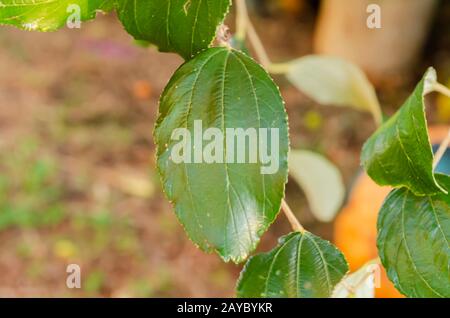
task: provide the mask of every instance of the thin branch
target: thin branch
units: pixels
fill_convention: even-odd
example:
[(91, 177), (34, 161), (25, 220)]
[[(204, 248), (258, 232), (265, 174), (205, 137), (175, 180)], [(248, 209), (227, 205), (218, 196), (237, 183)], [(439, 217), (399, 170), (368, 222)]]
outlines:
[(289, 71), (291, 68), (291, 63), (287, 62), (285, 63), (271, 63), (268, 67), (268, 69), (267, 69), (269, 73), (277, 75), (284, 75), (289, 72)]
[(250, 19), (247, 6), (245, 0), (236, 0), (236, 33), (235, 37), (241, 41), (245, 40), (247, 34), (250, 42), (252, 46), (259, 61), (262, 65), (269, 73), (274, 74), (285, 74), (289, 71), (290, 67), (290, 63), (273, 63), (270, 58), (253, 24)]
[(235, 36), (237, 39), (242, 41), (245, 40), (247, 32), (247, 27), (249, 19), (248, 16), (248, 11), (245, 0), (236, 0), (236, 32)]
[(253, 47), (256, 55), (261, 64), (268, 70), (272, 63), (252, 23), (249, 17), (247, 8), (245, 0), (236, 0), (237, 18), (237, 37), (241, 39), (245, 39), (245, 33), (247, 33), (249, 40)]
[(435, 169), (436, 168), (443, 157), (450, 144), (450, 128), (446, 137), (441, 144), (439, 148), (434, 157), (433, 165), (433, 169)]
[(248, 25), (247, 23), (248, 31), (248, 37), (255, 51), (255, 53), (259, 60), (262, 65), (268, 70), (270, 69), (270, 65), (272, 65), (272, 63), (263, 44), (252, 23), (248, 19)]
[(290, 208), (285, 200), (283, 198), (281, 206), (281, 210), (283, 211), (292, 227), (294, 231), (304, 233), (305, 231), (304, 227), (302, 226)]
[(436, 92), (438, 92), (450, 98), (450, 89), (443, 85), (437, 82), (433, 84), (433, 90)]

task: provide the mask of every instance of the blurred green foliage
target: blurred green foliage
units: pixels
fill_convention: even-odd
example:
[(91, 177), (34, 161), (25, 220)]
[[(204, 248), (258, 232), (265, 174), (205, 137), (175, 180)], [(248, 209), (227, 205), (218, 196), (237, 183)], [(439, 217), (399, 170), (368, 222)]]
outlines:
[[(13, 147), (14, 151), (1, 151), (0, 156), (0, 234), (14, 238), (15, 254), (22, 263), (26, 265), (25, 274), (28, 279), (38, 282), (46, 279), (46, 266), (55, 262), (66, 264), (74, 262), (81, 263), (86, 270), (82, 285), (82, 294), (88, 296), (103, 295), (109, 270), (97, 265), (98, 257), (105, 254), (109, 257), (126, 257), (127, 261), (132, 263), (136, 260), (143, 261), (142, 249), (135, 225), (130, 217), (114, 212), (111, 202), (97, 202), (87, 196), (82, 198), (90, 204), (74, 205), (70, 203), (71, 183), (77, 182), (65, 176), (56, 155), (51, 153), (51, 147), (44, 148), (41, 141), (31, 138), (20, 141)], [(161, 275), (156, 283), (148, 282), (131, 274), (130, 281), (143, 282), (138, 284), (130, 283), (130, 296), (150, 296), (168, 286), (168, 275)], [(80, 171), (78, 178), (83, 179), (83, 187), (93, 182), (92, 177)]]
[(56, 177), (56, 173), (58, 168), (56, 162), (47, 156), (37, 156), (39, 148), (37, 142), (33, 140), (26, 140), (18, 145), (17, 150), (11, 153), (0, 153), (0, 160), (1, 170), (0, 179), (0, 231), (12, 227), (19, 227), (23, 228), (49, 226), (57, 225), (64, 219), (65, 215), (64, 210), (60, 203), (62, 193)]

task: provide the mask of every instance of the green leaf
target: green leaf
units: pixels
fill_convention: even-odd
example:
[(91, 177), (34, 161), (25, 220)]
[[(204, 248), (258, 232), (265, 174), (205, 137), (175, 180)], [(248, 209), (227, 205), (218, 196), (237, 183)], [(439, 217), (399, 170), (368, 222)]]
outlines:
[(414, 92), (396, 114), (380, 127), (366, 143), (363, 148), (361, 159), (363, 165), (370, 177), (381, 186), (388, 185), (396, 187), (405, 186), (417, 195), (425, 195), (446, 192), (436, 181), (433, 172), (433, 154), (428, 134), (425, 112), (424, 96), (430, 91), (431, 87), (436, 81), (436, 71), (430, 68), (417, 86)]
[(299, 185), (303, 190), (306, 196), (312, 212), (317, 219), (323, 222), (329, 222), (333, 220), (343, 203), (345, 196), (345, 187), (340, 173), (336, 166), (321, 155), (308, 151), (292, 150), (289, 156), (289, 172), (292, 177)]
[[(227, 48), (210, 48), (185, 64), (176, 72), (162, 95), (160, 103), (160, 112), (155, 133), (155, 140), (157, 144), (158, 169), (162, 177), (165, 192), (174, 205), (178, 217), (191, 239), (204, 251), (217, 251), (225, 261), (241, 262), (255, 249), (261, 236), (275, 219), (279, 211), (287, 177), (287, 157), (289, 148), (287, 118), (283, 103), (278, 89), (264, 69), (243, 53)], [(262, 174), (262, 164), (260, 154), (256, 163), (233, 163), (229, 160), (217, 160), (213, 163), (177, 163), (173, 160), (172, 151), (180, 142), (171, 138), (176, 128), (186, 128), (193, 137), (195, 133), (195, 122), (201, 119), (202, 129), (215, 128), (227, 138), (234, 136), (224, 130), (228, 128), (257, 129), (278, 129), (279, 138), (274, 140), (278, 142), (279, 148), (270, 149), (277, 142), (271, 142), (268, 153), (272, 153), (273, 162), (279, 162), (272, 174)], [(221, 159), (236, 151), (221, 138), (218, 144), (224, 147)], [(277, 136), (274, 131), (269, 130), (270, 136), (264, 133), (268, 141)], [(185, 137), (186, 148), (193, 154), (196, 147), (189, 147)], [(211, 142), (200, 141), (197, 150)], [(264, 152), (266, 147), (258, 146), (258, 150)], [(261, 142), (263, 136), (260, 132), (259, 137)], [(250, 148), (247, 141), (246, 148)], [(260, 144), (253, 142), (253, 146)]]
[(164, 1), (158, 0), (118, 0), (118, 15), (128, 33), (132, 35), (138, 40), (145, 40), (150, 42), (159, 47), (159, 50), (165, 52), (174, 52), (178, 53), (187, 60), (209, 47), (215, 37), (217, 28), (222, 22), (228, 12), (231, 2), (230, 0), (168, 0)]
[(347, 106), (360, 110), (371, 112), (377, 123), (381, 125), (382, 119), (382, 114), (375, 90), (362, 70), (357, 66), (345, 60), (330, 56), (313, 55), (300, 58), (289, 63), (289, 67), (286, 75), (292, 84), (305, 94), (319, 103), (328, 105)]
[(240, 275), (237, 288), (237, 297), (248, 298), (323, 298), (330, 297), (335, 286), (344, 276), (348, 270), (348, 264), (340, 251), (330, 243), (308, 232), (301, 233), (297, 232), (283, 237), (277, 247), (268, 253), (259, 254), (250, 258)]
[(72, 5), (78, 5), (80, 9), (80, 15), (81, 21), (84, 21), (95, 18), (97, 11), (109, 12), (114, 6), (114, 1), (104, 0), (13, 0), (0, 0), (0, 25), (11, 25), (25, 30), (38, 31), (54, 31), (66, 25), (68, 19), (74, 13)]
[[(378, 222), (378, 236), (377, 243), (380, 257), (390, 279), (399, 291), (410, 297), (450, 297), (450, 274), (449, 270), (450, 258), (450, 195), (442, 193), (434, 196), (416, 196), (409, 189), (403, 188), (395, 190), (389, 195), (381, 209)], [(450, 190), (450, 176), (436, 175), (439, 182)]]

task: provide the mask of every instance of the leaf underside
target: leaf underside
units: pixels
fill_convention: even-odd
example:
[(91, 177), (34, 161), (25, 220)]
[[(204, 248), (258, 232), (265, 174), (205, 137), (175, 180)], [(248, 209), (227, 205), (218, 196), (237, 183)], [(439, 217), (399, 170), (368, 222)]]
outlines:
[[(154, 136), (157, 144), (157, 163), (165, 191), (170, 201), (174, 204), (176, 213), (192, 241), (205, 251), (216, 251), (226, 261), (242, 262), (256, 247), (260, 237), (275, 219), (279, 211), (287, 177), (287, 157), (289, 148), (287, 118), (282, 100), (278, 89), (269, 76), (257, 63), (243, 53), (227, 48), (212, 48), (200, 54), (180, 68), (172, 78), (161, 97), (160, 112)], [(202, 120), (203, 130), (210, 128), (218, 128), (222, 133), (227, 128), (279, 128), (279, 150), (276, 154), (279, 161), (279, 170), (274, 174), (261, 174), (262, 162), (252, 163), (189, 163), (175, 164), (171, 159), (172, 149), (176, 143), (170, 137), (175, 128), (186, 128), (194, 135), (194, 124), (195, 120)], [(230, 152), (224, 140), (224, 153)]]
[(250, 258), (242, 272), (238, 282), (237, 291), (237, 297), (248, 298), (326, 298), (331, 296), (334, 288), (338, 284), (348, 271), (348, 264), (340, 251), (330, 243), (308, 232), (302, 233), (296, 232), (281, 238), (279, 245), (270, 252), (257, 255)]
[(375, 284), (376, 276), (378, 265), (378, 259), (370, 261), (354, 272), (345, 276), (339, 283), (335, 288), (333, 292), (332, 298), (375, 298)]
[[(293, 179), (297, 182), (304, 192), (311, 208), (311, 211), (318, 220), (324, 222), (329, 222), (333, 220), (340, 208), (345, 198), (345, 187), (339, 170), (333, 164), (321, 155), (309, 151), (297, 150), (292, 150), (289, 157), (289, 172)], [(324, 193), (326, 193), (326, 200), (324, 200)]]
[(377, 122), (381, 122), (382, 114), (378, 99), (374, 88), (367, 78), (363, 71), (357, 66), (343, 59), (331, 56), (321, 55), (310, 55), (295, 60), (290, 63), (290, 67), (286, 75), (290, 82), (297, 88), (305, 94), (319, 103), (327, 105), (345, 106), (349, 106), (359, 110), (370, 112), (372, 113)]
[(363, 148), (361, 160), (364, 167), (371, 178), (380, 185), (388, 185), (396, 187), (406, 187), (418, 195), (428, 195), (446, 191), (437, 182), (433, 173), (433, 155), (428, 133), (425, 112), (424, 96), (427, 92), (429, 84), (436, 81), (436, 72), (431, 68), (417, 86), (414, 92), (397, 113), (378, 129), (376, 133), (367, 141)]
[[(389, 195), (380, 211), (378, 223), (378, 237), (377, 241), (380, 257), (390, 279), (399, 291), (410, 297), (450, 297), (450, 249), (449, 245), (450, 237), (450, 195), (441, 193), (433, 196), (416, 196), (409, 190), (403, 188), (395, 190)], [(446, 189), (450, 189), (450, 176), (437, 175), (437, 179)]]

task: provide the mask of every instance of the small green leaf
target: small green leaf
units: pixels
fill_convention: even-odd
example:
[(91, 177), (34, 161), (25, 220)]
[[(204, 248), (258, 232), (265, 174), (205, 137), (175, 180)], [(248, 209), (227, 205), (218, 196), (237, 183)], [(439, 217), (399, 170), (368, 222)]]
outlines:
[(424, 96), (430, 91), (430, 87), (436, 82), (436, 71), (430, 68), (417, 86), (414, 92), (396, 114), (380, 127), (366, 143), (363, 148), (361, 159), (363, 165), (369, 175), (374, 181), (383, 186), (388, 185), (396, 187), (405, 186), (417, 195), (428, 195), (446, 191), (436, 182), (433, 172), (433, 154), (428, 134), (425, 112)]
[(98, 0), (24, 0), (20, 1), (14, 0), (0, 0), (0, 25), (11, 25), (26, 30), (35, 31), (54, 31), (64, 26), (71, 15), (78, 12), (74, 6), (78, 6), (81, 21), (84, 21), (95, 18), (97, 12), (101, 11), (106, 12), (110, 11), (114, 5), (114, 1)]
[(329, 222), (334, 219), (344, 200), (345, 196), (345, 187), (340, 173), (336, 166), (321, 155), (308, 151), (292, 150), (289, 156), (289, 173), (304, 191), (310, 206), (312, 212), (317, 219), (323, 222)]
[(308, 232), (301, 233), (297, 232), (289, 234), (281, 239), (279, 245), (270, 252), (257, 255), (249, 259), (242, 272), (238, 282), (237, 291), (238, 297), (247, 298), (322, 298), (330, 297), (336, 284), (344, 277), (348, 270), (348, 264), (340, 251), (330, 243)]
[(374, 88), (365, 75), (358, 66), (339, 58), (329, 56), (311, 55), (292, 61), (286, 75), (292, 84), (305, 94), (319, 103), (328, 105), (347, 106), (372, 113), (377, 123), (381, 125), (382, 119), (382, 112)]
[[(253, 60), (244, 54), (235, 50), (226, 48), (211, 48), (201, 53), (178, 69), (162, 95), (160, 103), (160, 112), (155, 133), (155, 139), (157, 146), (158, 167), (166, 194), (173, 203), (178, 217), (191, 239), (204, 251), (217, 251), (225, 261), (242, 262), (256, 247), (260, 237), (275, 219), (279, 211), (287, 177), (287, 157), (289, 148), (287, 118), (283, 102), (278, 89), (267, 73)], [(190, 164), (187, 159), (176, 164), (172, 155), (173, 148), (181, 142), (172, 140), (172, 133), (178, 128), (188, 129), (190, 137), (198, 134), (200, 119), (203, 131), (212, 128), (225, 136), (218, 139), (219, 145), (224, 147), (218, 159), (205, 164), (205, 161), (192, 159), (195, 150), (205, 149), (212, 142), (201, 141), (196, 145), (192, 138), (185, 137), (186, 150), (183, 154), (190, 152)], [(252, 164), (247, 156), (244, 164), (231, 160), (220, 160), (236, 151), (236, 147), (230, 148), (225, 139), (234, 138), (227, 128), (257, 131), (268, 130), (257, 137), (260, 141), (247, 142), (237, 148), (255, 156), (255, 145), (259, 153), (266, 151), (271, 156), (274, 170), (267, 174), (263, 174), (264, 167), (267, 169), (268, 163), (262, 164), (260, 153)], [(269, 149), (259, 146), (263, 136), (270, 142)], [(254, 151), (249, 151), (251, 145)]]
[(209, 47), (215, 37), (217, 27), (222, 23), (228, 11), (232, 1), (229, 0), (139, 0), (118, 0), (118, 15), (128, 33), (130, 33), (135, 39), (148, 41), (159, 47), (160, 51), (178, 53), (187, 60)]
[[(386, 200), (380, 211), (378, 222), (378, 236), (377, 243), (380, 257), (390, 279), (399, 291), (410, 297), (450, 297), (450, 248), (449, 244), (450, 236), (450, 195), (442, 193), (434, 196), (416, 196), (409, 189), (402, 188), (393, 191)], [(450, 176), (436, 175), (439, 182), (450, 190)]]

